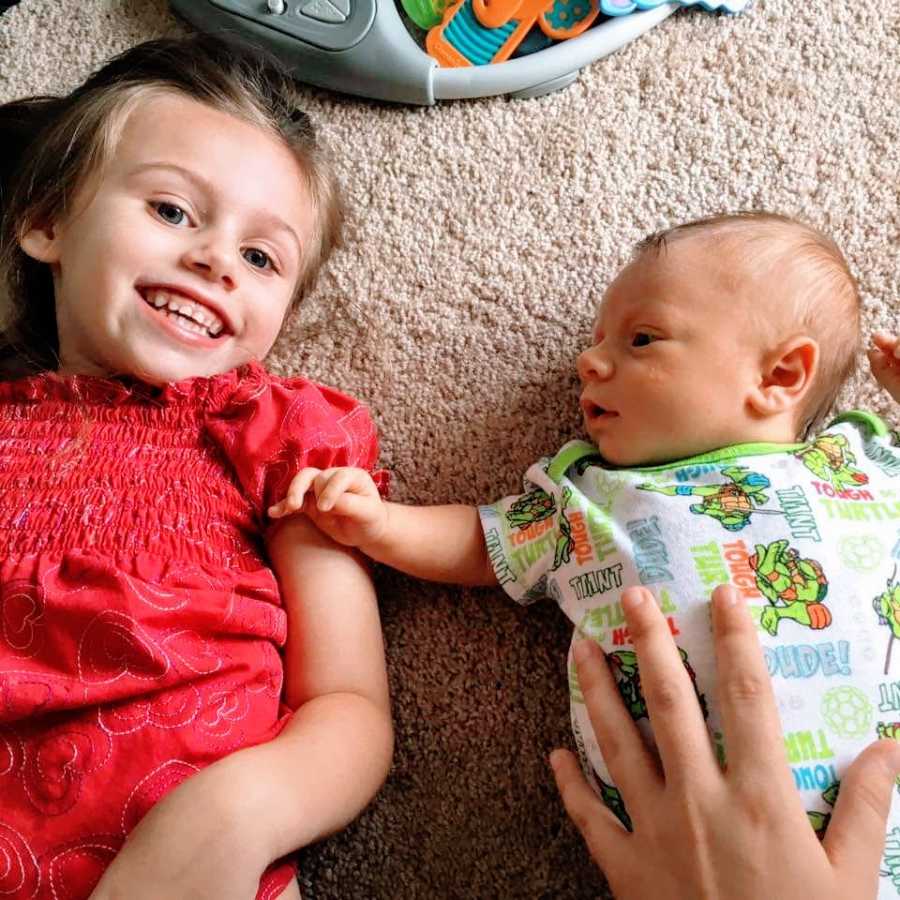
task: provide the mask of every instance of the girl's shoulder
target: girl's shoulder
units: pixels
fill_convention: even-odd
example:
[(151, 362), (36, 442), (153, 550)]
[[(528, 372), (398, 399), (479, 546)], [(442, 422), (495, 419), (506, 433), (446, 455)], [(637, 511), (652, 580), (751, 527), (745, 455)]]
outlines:
[[(366, 407), (353, 397), (300, 376), (286, 377), (273, 375), (258, 364), (253, 364), (218, 377), (205, 387), (209, 392), (205, 421), (207, 433), (226, 455), (248, 493), (261, 510), (283, 498), (291, 479), (302, 468), (311, 466), (322, 469), (341, 466), (362, 467), (372, 472), (378, 456), (378, 444), (376, 427)], [(195, 392), (199, 386), (192, 383), (172, 385), (172, 392)]]
[(204, 405), (211, 418), (251, 422), (272, 419), (283, 435), (327, 425), (338, 428), (347, 418), (363, 417), (369, 422), (366, 407), (355, 398), (337, 389), (311, 380), (303, 376), (281, 376), (271, 373), (260, 363), (252, 362), (232, 371), (206, 379), (192, 379), (167, 386), (166, 395), (170, 400)]

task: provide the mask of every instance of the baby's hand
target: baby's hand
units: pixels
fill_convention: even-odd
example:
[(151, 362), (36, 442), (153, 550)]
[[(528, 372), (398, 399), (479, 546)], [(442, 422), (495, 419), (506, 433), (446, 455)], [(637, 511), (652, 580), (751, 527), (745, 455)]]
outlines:
[(326, 534), (342, 545), (364, 548), (382, 537), (387, 524), (387, 509), (370, 474), (365, 469), (342, 467), (323, 470), (315, 468), (304, 468), (292, 480), (285, 498), (268, 509), (270, 518), (277, 519), (294, 513), (303, 512)]
[(880, 385), (891, 394), (894, 400), (900, 403), (900, 339), (896, 336), (883, 332), (877, 332), (872, 336), (873, 347), (868, 350), (868, 356), (872, 373)]

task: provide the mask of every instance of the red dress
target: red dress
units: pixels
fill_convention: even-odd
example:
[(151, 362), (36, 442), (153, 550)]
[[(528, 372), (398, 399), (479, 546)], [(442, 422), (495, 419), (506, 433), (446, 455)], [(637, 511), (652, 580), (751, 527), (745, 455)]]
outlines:
[[(280, 703), (286, 618), (263, 542), (266, 507), (282, 497), (291, 478), (302, 466), (354, 465), (372, 470), (377, 454), (376, 432), (366, 409), (349, 397), (301, 378), (279, 379), (255, 363), (223, 375), (191, 379), (160, 388), (101, 377), (46, 374), (0, 384), (0, 850), (0, 897), (10, 900), (86, 898), (132, 828), (164, 793), (217, 758), (276, 736), (290, 713)], [(267, 869), (257, 897), (277, 897), (294, 875), (293, 863), (279, 863)]]

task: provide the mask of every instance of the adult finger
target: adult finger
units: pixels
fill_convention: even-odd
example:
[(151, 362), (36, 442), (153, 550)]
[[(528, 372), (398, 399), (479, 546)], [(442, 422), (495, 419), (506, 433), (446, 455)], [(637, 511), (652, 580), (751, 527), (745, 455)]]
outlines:
[(629, 588), (622, 595), (622, 606), (637, 656), (642, 690), (666, 779), (685, 779), (690, 773), (707, 768), (718, 770), (693, 681), (688, 674), (669, 627), (652, 594), (646, 588)]
[[(793, 784), (786, 761), (781, 725), (769, 676), (754, 624), (738, 591), (732, 585), (719, 585), (713, 593), (713, 628), (718, 684), (717, 691), (727, 754), (729, 776), (771, 786), (776, 778), (783, 789), (790, 783), (790, 793), (794, 794)], [(773, 765), (774, 760), (783, 761), (780, 765)]]
[(591, 855), (600, 868), (606, 870), (631, 849), (627, 847), (628, 833), (622, 824), (597, 796), (587, 781), (574, 755), (570, 751), (556, 750), (551, 755), (550, 760), (557, 788), (567, 813), (583, 837)]
[(900, 341), (897, 336), (884, 331), (878, 331), (872, 334), (872, 340), (876, 347), (877, 347), (889, 356), (894, 356), (900, 358)]
[[(885, 739), (870, 744), (854, 761), (843, 776), (834, 812), (823, 842), (823, 847), (834, 865), (842, 874), (858, 881), (871, 871), (876, 881), (885, 839), (886, 823), (890, 808), (897, 776), (900, 771), (900, 746), (896, 741)], [(858, 893), (854, 896), (875, 895), (875, 882), (868, 894)]]
[(604, 761), (634, 821), (640, 824), (645, 810), (653, 816), (662, 782), (656, 760), (648, 749), (631, 715), (625, 707), (614, 679), (598, 645), (589, 640), (581, 640), (574, 645), (573, 650), (579, 687)]

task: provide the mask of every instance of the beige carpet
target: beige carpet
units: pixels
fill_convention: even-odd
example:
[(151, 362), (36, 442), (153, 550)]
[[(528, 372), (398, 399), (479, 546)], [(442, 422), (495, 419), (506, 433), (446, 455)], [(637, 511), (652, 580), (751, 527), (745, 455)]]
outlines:
[[(272, 367), (333, 383), (368, 400), (383, 431), (383, 460), (395, 473), (396, 498), (413, 501), (486, 500), (515, 490), (527, 464), (578, 432), (573, 358), (589, 334), (592, 307), (634, 241), (656, 227), (726, 208), (766, 207), (803, 215), (832, 232), (847, 252), (864, 290), (866, 327), (900, 328), (900, 107), (900, 5), (864, 0), (760, 0), (739, 20), (681, 11), (634, 45), (590, 67), (564, 92), (531, 102), (497, 99), (426, 109), (393, 108), (309, 91), (307, 106), (333, 143), (353, 210), (349, 241), (272, 354)], [(569, 740), (564, 660), (569, 628), (550, 603), (520, 611), (496, 591), (443, 590), (384, 572), (379, 578), (398, 739), (394, 769), (380, 796), (355, 826), (301, 855), (307, 898), (503, 898), (557, 900), (599, 897), (604, 887), (560, 809), (545, 760), (549, 749)], [(65, 91), (114, 51), (178, 28), (161, 0), (26, 0), (0, 18), (0, 101), (35, 91)], [(846, 390), (843, 402), (890, 413), (888, 402), (863, 378)]]

